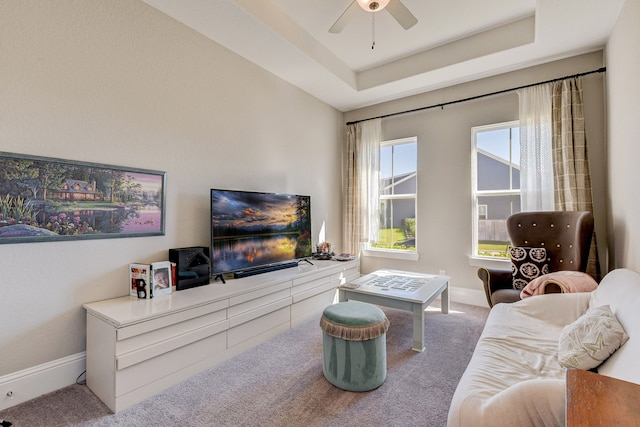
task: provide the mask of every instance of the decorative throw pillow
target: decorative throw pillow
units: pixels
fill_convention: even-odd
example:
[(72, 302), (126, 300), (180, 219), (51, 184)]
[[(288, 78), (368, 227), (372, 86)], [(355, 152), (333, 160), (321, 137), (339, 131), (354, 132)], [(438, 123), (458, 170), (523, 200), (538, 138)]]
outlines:
[(552, 293), (565, 293), (590, 292), (596, 289), (598, 285), (596, 281), (587, 273), (576, 271), (559, 271), (546, 274), (538, 277), (532, 280), (521, 290), (520, 297), (523, 299), (531, 296)]
[(583, 316), (574, 322), (564, 327), (560, 335), (558, 347), (558, 360), (564, 367), (572, 367), (585, 370), (596, 368), (627, 341), (629, 337), (608, 305), (590, 308)]
[(510, 247), (510, 253), (512, 264), (512, 285), (514, 289), (521, 290), (532, 280), (549, 272), (548, 260), (545, 248), (517, 247)]

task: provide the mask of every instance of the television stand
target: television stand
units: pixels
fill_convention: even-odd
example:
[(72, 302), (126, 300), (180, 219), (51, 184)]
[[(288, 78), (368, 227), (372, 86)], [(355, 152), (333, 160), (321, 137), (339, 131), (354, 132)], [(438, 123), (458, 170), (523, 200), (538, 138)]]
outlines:
[(225, 283), (226, 285), (226, 282), (223, 276), (223, 274), (218, 274), (213, 276), (213, 281), (216, 281), (219, 277), (220, 279), (224, 285)]
[(127, 295), (122, 297), (82, 305), (87, 310), (86, 354), (86, 385), (112, 412), (118, 412), (158, 393), (312, 318), (319, 319), (323, 310), (334, 302), (337, 287), (359, 277), (359, 259), (344, 263), (331, 261), (316, 261), (314, 266), (302, 266), (236, 280), (196, 287), (147, 300)]
[(297, 262), (298, 266), (301, 262), (306, 262), (310, 264), (311, 265), (315, 265), (307, 258), (305, 258), (300, 260)]
[(250, 276), (269, 272), (288, 268), (297, 267), (299, 263), (296, 261), (277, 264), (269, 265), (261, 267), (252, 268), (252, 269), (238, 271), (234, 272), (234, 277), (236, 279)]

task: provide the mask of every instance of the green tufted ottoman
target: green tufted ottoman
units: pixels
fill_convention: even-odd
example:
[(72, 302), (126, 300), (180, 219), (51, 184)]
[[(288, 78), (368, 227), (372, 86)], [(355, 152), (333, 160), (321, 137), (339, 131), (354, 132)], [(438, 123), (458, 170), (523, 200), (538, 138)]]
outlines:
[(354, 301), (350, 301), (331, 305), (325, 309), (321, 318), (320, 326), (323, 331), (323, 375), (332, 384), (341, 389), (349, 391), (368, 391), (376, 388), (383, 384), (386, 378), (386, 332), (389, 326), (389, 322), (382, 310), (376, 306), (366, 303)]

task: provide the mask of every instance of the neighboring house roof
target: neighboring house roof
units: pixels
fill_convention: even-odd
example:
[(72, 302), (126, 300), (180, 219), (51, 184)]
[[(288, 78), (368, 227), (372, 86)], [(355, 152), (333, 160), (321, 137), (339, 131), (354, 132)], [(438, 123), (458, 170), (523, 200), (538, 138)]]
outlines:
[(386, 178), (383, 178), (383, 188), (380, 190), (383, 192), (391, 188), (401, 184), (407, 181), (416, 177), (418, 172), (410, 172), (408, 173), (402, 174)]
[[(511, 165), (510, 164), (509, 160), (503, 158), (495, 155), (487, 151), (486, 151), (479, 148), (477, 150), (478, 153), (503, 164), (507, 166)], [(515, 169), (520, 170), (520, 165), (512, 162), (511, 167)]]

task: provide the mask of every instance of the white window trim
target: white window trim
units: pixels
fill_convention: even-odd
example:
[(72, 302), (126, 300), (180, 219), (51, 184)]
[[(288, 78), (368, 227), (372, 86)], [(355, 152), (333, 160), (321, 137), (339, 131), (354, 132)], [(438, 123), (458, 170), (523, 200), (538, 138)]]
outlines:
[(491, 257), (469, 256), (469, 262), (470, 266), (475, 267), (495, 268), (502, 269), (511, 269), (511, 261), (508, 259), (500, 259)]
[(396, 249), (392, 250), (386, 249), (373, 248), (363, 249), (362, 254), (363, 256), (381, 258), (395, 259), (416, 261), (419, 259), (419, 255), (417, 251), (400, 250)]
[[(478, 225), (477, 220), (478, 212), (477, 199), (478, 201), (477, 181), (477, 159), (476, 134), (483, 131), (499, 128), (516, 127), (520, 124), (519, 120), (505, 122), (475, 127), (471, 128), (471, 139), (472, 159), (471, 163), (472, 205), (471, 219), (472, 223), (472, 254), (469, 258), (470, 265), (474, 267), (480, 267), (509, 268), (511, 264), (510, 260), (491, 257), (484, 257), (477, 255), (478, 251), (478, 244), (477, 240), (478, 232)], [(486, 191), (480, 192), (484, 195), (504, 195), (519, 194), (520, 190), (502, 190), (500, 191)]]
[[(418, 261), (419, 255), (416, 245), (416, 250), (414, 251), (394, 249), (388, 249), (369, 247), (362, 250), (362, 256), (371, 257), (392, 259)], [(410, 194), (381, 196), (380, 199), (393, 200), (409, 199), (413, 198), (416, 202), (416, 220), (418, 216), (418, 208), (417, 201), (418, 197), (417, 192)], [(392, 145), (397, 145), (414, 142), (417, 144), (417, 136), (411, 136), (413, 137), (408, 137), (391, 140), (383, 141), (380, 144), (381, 147)], [(416, 243), (418, 240), (418, 233), (419, 224), (416, 222)], [(416, 183), (416, 191), (417, 189), (417, 181)]]

